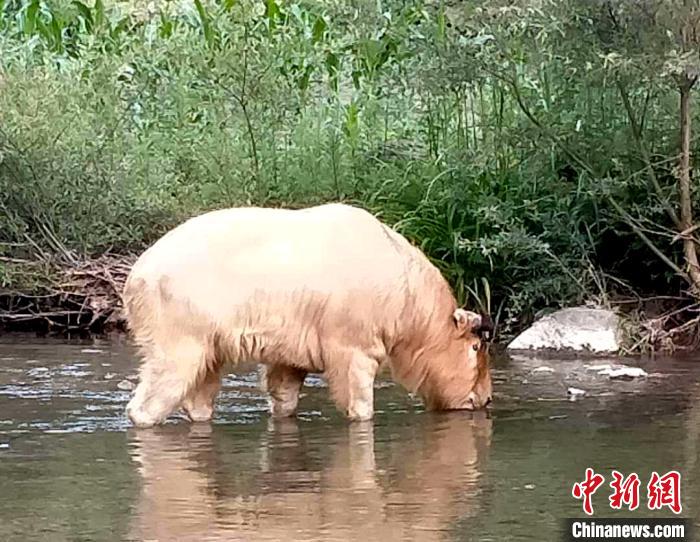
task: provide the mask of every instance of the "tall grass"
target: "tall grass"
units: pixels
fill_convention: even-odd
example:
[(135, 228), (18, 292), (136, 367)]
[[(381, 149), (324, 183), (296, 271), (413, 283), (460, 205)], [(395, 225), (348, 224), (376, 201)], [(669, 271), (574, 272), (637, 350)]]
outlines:
[[(570, 66), (536, 56), (537, 47), (522, 52), (511, 82), (485, 70), (475, 54), (489, 37), (465, 37), (456, 16), (431, 2), (342, 2), (220, 1), (164, 2), (154, 12), (127, 9), (119, 2), (0, 1), (0, 227), (0, 250), (9, 256), (41, 253), (69, 257), (138, 250), (184, 218), (209, 209), (238, 205), (307, 206), (326, 201), (345, 201), (366, 207), (420, 245), (445, 273), (462, 302), (494, 311), (507, 329), (540, 309), (589, 300), (604, 301), (612, 289), (649, 288), (647, 278), (655, 278), (656, 288), (673, 288), (677, 283), (608, 207), (605, 195), (614, 190), (630, 208), (642, 208), (651, 222), (662, 212), (644, 192), (640, 161), (630, 149), (626, 120), (613, 88), (595, 74), (573, 77)], [(672, 144), (665, 103), (662, 98), (646, 117), (655, 134), (653, 153), (662, 164)]]

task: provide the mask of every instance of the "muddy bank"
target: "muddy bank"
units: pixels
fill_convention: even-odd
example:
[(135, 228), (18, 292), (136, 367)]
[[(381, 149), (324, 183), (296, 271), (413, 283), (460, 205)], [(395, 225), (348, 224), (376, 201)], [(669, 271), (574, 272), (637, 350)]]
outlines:
[(0, 329), (8, 331), (63, 332), (91, 332), (96, 333), (125, 329), (121, 292), (130, 269), (136, 259), (135, 255), (116, 255), (106, 254), (95, 259), (75, 260), (39, 260), (5, 259), (3, 263), (11, 268), (13, 274), (20, 278), (9, 282), (18, 285), (13, 288), (0, 288)]

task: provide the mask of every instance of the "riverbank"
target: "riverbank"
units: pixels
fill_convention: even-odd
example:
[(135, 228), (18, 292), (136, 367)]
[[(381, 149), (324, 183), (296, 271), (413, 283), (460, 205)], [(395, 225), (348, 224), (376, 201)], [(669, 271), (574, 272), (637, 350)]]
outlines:
[(8, 289), (0, 289), (0, 328), (11, 331), (62, 332), (102, 332), (125, 329), (125, 320), (123, 315), (121, 294), (127, 275), (137, 256), (106, 254), (93, 259), (54, 259), (34, 260), (15, 258), (2, 258), (3, 268), (15, 287)]
[[(636, 322), (671, 314), (653, 323), (664, 333), (687, 324), (680, 333), (697, 331), (696, 233), (691, 216), (677, 221), (679, 209), (700, 208), (699, 190), (679, 191), (678, 100), (669, 98), (664, 79), (627, 78), (619, 69), (600, 79), (609, 68), (589, 26), (566, 25), (536, 45), (512, 29), (550, 27), (537, 10), (496, 16), (442, 9), (434, 1), (351, 6), (346, 2), (303, 4), (202, 2), (199, 10), (190, 2), (154, 2), (152, 18), (128, 11), (125, 3), (55, 3), (9, 2), (0, 9), (0, 284), (0, 322), (13, 328), (68, 330), (119, 326), (119, 272), (111, 269), (124, 254), (138, 253), (185, 219), (210, 210), (236, 206), (305, 207), (332, 201), (360, 205), (420, 247), (449, 281), (460, 304), (493, 314), (503, 341), (551, 310), (586, 305), (617, 307)], [(485, 34), (478, 39), (464, 34), (463, 17)], [(576, 44), (576, 55), (565, 56), (561, 41)], [(657, 344), (658, 334), (652, 330), (640, 344)], [(569, 12), (551, 12), (572, 21)], [(690, 152), (700, 152), (692, 137)], [(578, 21), (592, 20), (581, 12)]]
[[(20, 331), (59, 335), (76, 333), (86, 335), (127, 331), (121, 295), (127, 276), (138, 255), (134, 254), (122, 255), (107, 253), (94, 258), (78, 258), (68, 253), (54, 258), (39, 258), (31, 259), (0, 257), (4, 281), (11, 284), (12, 288), (0, 288), (0, 331)], [(689, 298), (659, 295), (643, 298), (616, 297), (607, 299), (606, 308), (619, 315), (620, 354), (697, 352), (700, 348), (700, 306)], [(496, 313), (497, 326), (496, 343), (504, 348), (513, 338), (555, 309), (537, 312), (533, 318), (528, 310), (519, 320), (504, 323)]]

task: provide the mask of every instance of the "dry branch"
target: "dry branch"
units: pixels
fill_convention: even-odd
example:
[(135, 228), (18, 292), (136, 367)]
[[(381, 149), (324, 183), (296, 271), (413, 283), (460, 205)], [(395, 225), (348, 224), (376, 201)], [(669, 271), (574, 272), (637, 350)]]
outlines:
[(98, 258), (67, 263), (53, 263), (48, 265), (51, 269), (51, 279), (37, 291), (26, 293), (14, 291), (0, 291), (0, 324), (9, 327), (20, 322), (44, 322), (51, 328), (78, 330), (99, 330), (110, 327), (118, 327), (124, 323), (121, 293), (130, 269), (136, 258), (132, 256), (105, 255)]

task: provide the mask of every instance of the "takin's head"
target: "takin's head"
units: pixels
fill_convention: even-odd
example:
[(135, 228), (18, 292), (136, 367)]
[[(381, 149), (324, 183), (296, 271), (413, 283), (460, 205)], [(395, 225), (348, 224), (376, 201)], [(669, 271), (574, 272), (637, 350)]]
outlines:
[(473, 410), (483, 408), (492, 401), (492, 384), (489, 365), (489, 344), (495, 328), (490, 317), (461, 309), (457, 309), (452, 316), (450, 334), (443, 348), (430, 356), (429, 366), (424, 379), (418, 390), (430, 410), (457, 410), (462, 409)]

